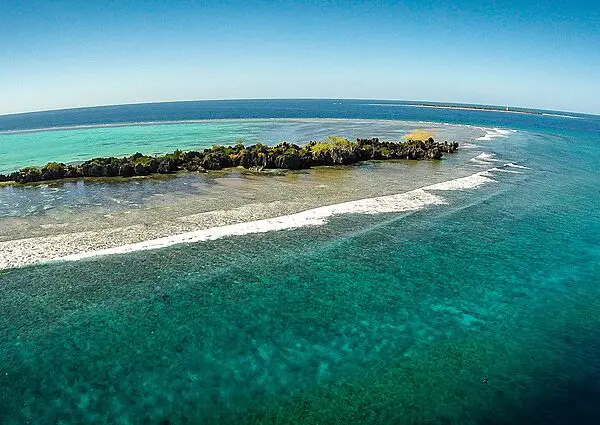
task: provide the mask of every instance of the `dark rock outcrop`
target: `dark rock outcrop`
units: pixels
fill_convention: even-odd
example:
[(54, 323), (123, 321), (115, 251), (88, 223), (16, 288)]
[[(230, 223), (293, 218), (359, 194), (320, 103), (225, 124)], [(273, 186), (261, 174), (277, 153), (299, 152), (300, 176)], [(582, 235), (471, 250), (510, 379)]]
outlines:
[(65, 164), (53, 162), (47, 164), (41, 168), (41, 180), (55, 180), (64, 178), (67, 172), (67, 168)]
[(272, 146), (258, 144), (246, 146), (240, 143), (233, 146), (214, 146), (203, 151), (192, 151), (184, 152), (177, 150), (173, 153), (160, 156), (146, 156), (139, 152), (125, 158), (95, 158), (76, 165), (51, 162), (40, 168), (27, 167), (8, 175), (0, 175), (0, 181), (12, 181), (23, 183), (83, 177), (122, 177), (145, 176), (157, 173), (168, 174), (184, 169), (193, 172), (202, 172), (240, 166), (252, 170), (276, 169), (299, 170), (316, 166), (347, 165), (368, 160), (406, 159), (411, 160), (440, 160), (445, 153), (454, 153), (458, 147), (458, 142), (437, 143), (431, 138), (424, 140), (408, 140), (404, 142), (384, 142), (377, 138), (367, 139), (357, 139), (355, 143), (339, 137), (331, 137), (324, 141), (312, 141), (302, 146), (285, 142)]
[(177, 166), (175, 161), (167, 159), (160, 162), (157, 169), (157, 172), (161, 174), (168, 174), (173, 172), (177, 170)]
[(37, 182), (42, 180), (42, 174), (41, 170), (34, 167), (26, 167), (26, 168), (19, 170), (17, 173), (13, 174), (14, 181), (18, 183), (26, 183)]
[(131, 177), (135, 175), (135, 168), (132, 164), (128, 163), (125, 163), (120, 165), (118, 175), (122, 177)]

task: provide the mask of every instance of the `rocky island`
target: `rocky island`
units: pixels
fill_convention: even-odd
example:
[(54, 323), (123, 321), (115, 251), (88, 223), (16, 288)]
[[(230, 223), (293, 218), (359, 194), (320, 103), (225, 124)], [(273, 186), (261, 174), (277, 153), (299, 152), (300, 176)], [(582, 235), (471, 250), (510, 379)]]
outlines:
[(145, 176), (155, 174), (169, 174), (184, 170), (192, 172), (203, 172), (239, 166), (259, 171), (266, 169), (299, 170), (317, 166), (348, 165), (369, 160), (407, 159), (412, 160), (440, 160), (444, 153), (454, 153), (458, 147), (458, 142), (436, 142), (431, 136), (425, 140), (407, 140), (403, 142), (381, 141), (377, 138), (365, 139), (358, 139), (354, 142), (338, 137), (330, 137), (325, 141), (313, 141), (301, 146), (285, 142), (272, 146), (258, 144), (247, 146), (240, 143), (233, 146), (216, 146), (202, 151), (180, 151), (158, 156), (148, 156), (138, 153), (128, 157), (117, 158), (113, 157), (92, 159), (79, 164), (68, 164), (52, 162), (40, 167), (27, 167), (7, 175), (0, 174), (0, 182), (28, 183), (72, 178), (91, 177), (103, 178)]

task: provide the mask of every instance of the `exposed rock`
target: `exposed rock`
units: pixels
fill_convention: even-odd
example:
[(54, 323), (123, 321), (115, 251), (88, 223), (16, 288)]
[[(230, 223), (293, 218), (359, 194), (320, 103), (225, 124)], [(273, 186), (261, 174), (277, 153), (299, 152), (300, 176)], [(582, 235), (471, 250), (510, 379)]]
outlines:
[(368, 160), (406, 159), (413, 160), (440, 160), (444, 153), (454, 153), (458, 147), (458, 142), (437, 143), (431, 138), (424, 140), (408, 140), (404, 142), (384, 142), (377, 138), (369, 139), (357, 139), (353, 142), (337, 137), (331, 137), (324, 141), (312, 141), (302, 146), (285, 142), (272, 147), (260, 144), (248, 146), (239, 143), (234, 146), (215, 146), (202, 152), (196, 151), (183, 152), (178, 150), (170, 154), (153, 157), (144, 155), (138, 152), (128, 157), (120, 158), (95, 158), (78, 165), (67, 165), (60, 163), (49, 163), (40, 168), (28, 167), (8, 175), (0, 175), (0, 181), (13, 181), (25, 183), (66, 178), (91, 177), (122, 177), (143, 176), (157, 173), (164, 174), (176, 172), (181, 169), (201, 172), (239, 166), (256, 171), (267, 169), (281, 169), (296, 170), (309, 168), (313, 166), (346, 165)]
[(276, 157), (274, 161), (275, 168), (297, 170), (304, 168), (303, 165), (303, 160), (298, 153), (286, 153)]
[(21, 183), (28, 183), (40, 181), (42, 180), (42, 174), (41, 170), (34, 167), (28, 167), (18, 171), (14, 177), (14, 181)]
[(442, 153), (439, 147), (434, 147), (428, 150), (427, 149), (426, 155), (427, 159), (437, 160), (442, 158)]
[(158, 167), (157, 172), (161, 174), (168, 174), (172, 172), (177, 170), (177, 166), (174, 161), (170, 160), (164, 160), (159, 163)]
[(125, 163), (121, 165), (120, 165), (118, 173), (119, 176), (124, 177), (131, 177), (135, 175), (136, 174), (135, 169), (135, 167), (129, 163)]
[(207, 170), (220, 170), (224, 167), (220, 164), (222, 164), (222, 161), (220, 153), (209, 153), (204, 156), (204, 157), (201, 164), (202, 167)]
[(187, 152), (183, 152), (182, 156), (181, 157), (183, 163), (188, 163), (202, 157), (202, 153), (195, 151), (189, 151)]
[(185, 165), (185, 169), (190, 172), (197, 171), (199, 170), (200, 166), (199, 162), (195, 161), (192, 161)]
[(79, 178), (83, 176), (83, 175), (80, 168), (76, 166), (71, 165), (67, 165), (65, 174), (64, 178)]
[(120, 166), (122, 166), (118, 163), (114, 162), (110, 162), (104, 166), (104, 176), (107, 177), (114, 177), (119, 175)]
[(99, 159), (94, 159), (90, 161), (87, 161), (81, 164), (80, 169), (83, 176), (90, 177), (104, 177), (104, 159), (98, 158)]
[(66, 168), (65, 164), (53, 162), (47, 164), (43, 167), (41, 169), (42, 176), (41, 177), (42, 180), (55, 180), (64, 178), (67, 172), (67, 168)]
[(136, 175), (140, 176), (149, 175), (151, 172), (149, 163), (147, 163), (137, 162), (134, 166), (134, 171)]

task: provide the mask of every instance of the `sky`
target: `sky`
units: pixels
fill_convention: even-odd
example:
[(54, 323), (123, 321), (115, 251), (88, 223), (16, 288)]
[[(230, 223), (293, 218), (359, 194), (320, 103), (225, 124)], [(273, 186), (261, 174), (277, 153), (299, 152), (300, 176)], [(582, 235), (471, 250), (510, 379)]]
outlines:
[(378, 1), (325, 0), (317, 1), (141, 1), (0, 0), (0, 114), (84, 106), (179, 100), (260, 98), (355, 98), (415, 100), (519, 106), (600, 114), (600, 7), (592, 1)]

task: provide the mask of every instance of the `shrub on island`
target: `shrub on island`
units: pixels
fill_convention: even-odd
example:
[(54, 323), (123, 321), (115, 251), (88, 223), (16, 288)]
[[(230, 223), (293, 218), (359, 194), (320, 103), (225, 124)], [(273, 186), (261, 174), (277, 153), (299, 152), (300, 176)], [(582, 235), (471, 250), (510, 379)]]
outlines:
[(437, 143), (431, 137), (426, 140), (409, 140), (402, 142), (382, 142), (378, 138), (366, 139), (357, 139), (355, 143), (343, 138), (330, 136), (326, 141), (312, 141), (302, 146), (283, 142), (275, 146), (268, 146), (261, 144), (246, 146), (240, 143), (233, 146), (223, 146), (215, 145), (201, 152), (193, 151), (184, 152), (180, 150), (160, 156), (147, 156), (138, 152), (128, 157), (119, 158), (113, 157), (92, 159), (77, 165), (66, 165), (62, 163), (52, 162), (40, 168), (26, 167), (8, 176), (0, 175), (0, 181), (12, 181), (23, 183), (83, 177), (123, 177), (144, 176), (154, 174), (168, 174), (183, 170), (203, 172), (232, 167), (241, 167), (258, 170), (273, 169), (299, 170), (317, 166), (348, 165), (367, 160), (405, 159), (412, 160), (440, 160), (444, 153), (452, 153), (459, 147), (457, 142)]

